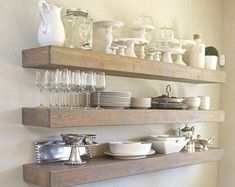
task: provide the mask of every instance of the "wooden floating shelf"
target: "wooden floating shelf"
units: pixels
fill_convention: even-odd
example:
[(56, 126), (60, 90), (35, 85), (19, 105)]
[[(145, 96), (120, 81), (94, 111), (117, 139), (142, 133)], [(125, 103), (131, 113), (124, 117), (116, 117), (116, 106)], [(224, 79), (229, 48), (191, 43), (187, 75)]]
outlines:
[(101, 126), (124, 125), (130, 125), (153, 124), (166, 124), (173, 123), (171, 124), (182, 123), (189, 123), (212, 122), (220, 122), (224, 121), (225, 115), (224, 111), (210, 111), (200, 110), (196, 111), (190, 110), (149, 110), (141, 110), (131, 109), (115, 110), (111, 109), (97, 110), (90, 110), (68, 109), (57, 109), (43, 108), (38, 107), (34, 108), (22, 108), (22, 120), (24, 125), (43, 127), (58, 128), (90, 126)]
[(152, 61), (120, 56), (85, 50), (77, 49), (73, 49), (61, 47), (50, 46), (32, 49), (24, 50), (23, 55), (22, 63), (24, 68), (52, 69), (61, 68), (67, 68), (85, 70), (102, 71), (109, 75), (128, 77), (160, 80), (181, 82), (198, 83), (226, 83), (226, 73), (222, 71), (206, 70), (207, 69), (196, 68), (174, 64), (152, 62)]
[(156, 154), (148, 157), (144, 159), (134, 160), (116, 160), (109, 157), (98, 157), (91, 160), (84, 166), (67, 166), (62, 163), (40, 164), (27, 164), (23, 166), (23, 175), (24, 181), (45, 187), (62, 187), (94, 182), (116, 178), (139, 174), (180, 167), (185, 166), (198, 164), (215, 161), (222, 160), (223, 156), (223, 149), (214, 149), (216, 148), (206, 151), (191, 153), (182, 152), (165, 155), (160, 155)]

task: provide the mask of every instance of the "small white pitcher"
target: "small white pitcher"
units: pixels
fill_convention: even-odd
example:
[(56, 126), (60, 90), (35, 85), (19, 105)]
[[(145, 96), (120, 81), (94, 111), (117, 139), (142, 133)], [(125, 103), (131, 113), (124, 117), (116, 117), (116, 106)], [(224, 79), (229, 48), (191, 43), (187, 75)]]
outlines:
[(63, 24), (61, 18), (61, 12), (62, 8), (59, 8), (54, 5), (50, 4), (49, 4), (45, 1), (39, 1), (38, 6), (41, 18), (41, 21), (38, 32), (38, 41), (41, 47), (42, 46), (46, 46), (51, 45), (62, 46), (64, 45), (65, 37), (65, 33)]

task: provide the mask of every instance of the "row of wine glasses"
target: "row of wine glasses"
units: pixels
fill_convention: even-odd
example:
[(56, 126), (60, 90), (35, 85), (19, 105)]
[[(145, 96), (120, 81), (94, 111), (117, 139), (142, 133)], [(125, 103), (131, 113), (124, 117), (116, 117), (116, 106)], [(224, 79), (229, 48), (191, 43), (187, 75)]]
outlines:
[(90, 109), (91, 107), (90, 97), (90, 93), (95, 91), (98, 93), (97, 104), (97, 109), (100, 109), (100, 92), (104, 90), (106, 86), (106, 77), (104, 72), (98, 72), (86, 71), (63, 69), (61, 70), (58, 69), (54, 70), (40, 70), (36, 71), (36, 86), (40, 91), (40, 106), (43, 107), (67, 108), (81, 108), (81, 97), (84, 92), (86, 95), (85, 109)]

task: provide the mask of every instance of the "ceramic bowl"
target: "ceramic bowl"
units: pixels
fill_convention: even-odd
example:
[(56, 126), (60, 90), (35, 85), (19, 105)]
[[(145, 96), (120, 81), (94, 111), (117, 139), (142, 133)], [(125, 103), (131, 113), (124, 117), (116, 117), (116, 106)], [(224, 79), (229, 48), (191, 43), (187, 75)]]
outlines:
[(151, 106), (151, 98), (132, 98), (131, 101), (131, 107), (134, 108), (150, 108)]
[(150, 140), (151, 139), (147, 140), (147, 141), (152, 143), (153, 147), (154, 150), (158, 153), (163, 154), (167, 154), (179, 152), (185, 147), (189, 140), (190, 139), (188, 139), (181, 141), (177, 142), (171, 141), (158, 141)]
[(109, 148), (111, 153), (115, 154), (132, 155), (144, 155), (149, 153), (151, 149), (152, 143), (150, 142), (144, 142), (132, 143), (124, 141), (117, 141), (113, 142), (109, 142)]
[(185, 137), (183, 136), (166, 135), (149, 135), (149, 139), (157, 141), (174, 141), (172, 142), (184, 141), (185, 139)]
[(201, 98), (199, 97), (187, 97), (186, 99), (185, 97), (185, 102), (187, 105), (189, 109), (199, 110), (198, 109), (201, 103)]

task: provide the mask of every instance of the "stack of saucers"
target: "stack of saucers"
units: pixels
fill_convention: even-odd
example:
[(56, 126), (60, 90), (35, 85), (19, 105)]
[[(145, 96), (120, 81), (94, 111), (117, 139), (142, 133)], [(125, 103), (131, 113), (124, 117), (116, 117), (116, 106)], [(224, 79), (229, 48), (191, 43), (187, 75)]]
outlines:
[[(115, 91), (111, 92), (101, 92), (100, 95), (100, 103), (102, 108), (126, 108), (130, 107), (131, 101), (131, 92), (125, 91)], [(97, 92), (93, 92), (91, 96), (92, 101), (92, 105), (95, 106), (97, 105), (98, 96)]]

